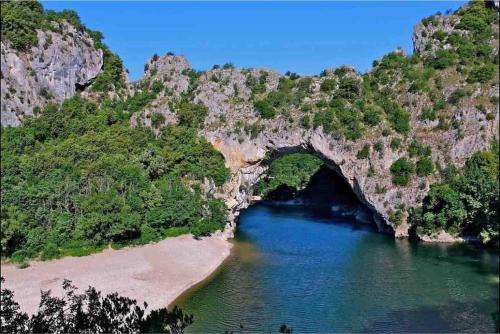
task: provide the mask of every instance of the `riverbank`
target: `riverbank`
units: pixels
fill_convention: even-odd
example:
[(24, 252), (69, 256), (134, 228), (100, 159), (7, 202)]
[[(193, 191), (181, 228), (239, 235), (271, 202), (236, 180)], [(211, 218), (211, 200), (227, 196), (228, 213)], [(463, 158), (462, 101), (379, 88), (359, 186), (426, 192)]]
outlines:
[(102, 252), (83, 257), (68, 257), (56, 260), (43, 262), (33, 261), (28, 268), (21, 269), (12, 264), (1, 264), (1, 275), (5, 278), (4, 287), (14, 291), (15, 300), (18, 301), (23, 311), (32, 314), (37, 311), (40, 300), (40, 290), (51, 290), (56, 296), (62, 293), (61, 283), (65, 278), (71, 280), (81, 291), (91, 285), (104, 293), (115, 293), (135, 299), (140, 303), (147, 302), (149, 310), (165, 307), (171, 303), (180, 295), (194, 285), (208, 277), (218, 268), (229, 255), (232, 245), (228, 240), (228, 233), (218, 233), (196, 241), (190, 234), (166, 239), (157, 243), (138, 247), (129, 247), (118, 250), (107, 249)]

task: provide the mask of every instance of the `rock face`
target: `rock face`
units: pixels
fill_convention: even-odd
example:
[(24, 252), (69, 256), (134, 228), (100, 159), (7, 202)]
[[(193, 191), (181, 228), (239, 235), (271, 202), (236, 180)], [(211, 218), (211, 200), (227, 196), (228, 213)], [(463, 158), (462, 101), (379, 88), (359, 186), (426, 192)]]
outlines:
[(1, 118), (2, 126), (18, 126), (24, 117), (33, 115), (36, 111), (50, 101), (59, 103), (74, 95), (76, 91), (84, 90), (100, 72), (103, 65), (103, 54), (102, 50), (94, 48), (93, 41), (88, 34), (79, 31), (69, 24), (62, 24), (62, 33), (38, 30), (38, 45), (34, 47), (28, 52), (20, 52), (12, 48), (7, 41), (1, 41), (1, 97), (2, 101)]

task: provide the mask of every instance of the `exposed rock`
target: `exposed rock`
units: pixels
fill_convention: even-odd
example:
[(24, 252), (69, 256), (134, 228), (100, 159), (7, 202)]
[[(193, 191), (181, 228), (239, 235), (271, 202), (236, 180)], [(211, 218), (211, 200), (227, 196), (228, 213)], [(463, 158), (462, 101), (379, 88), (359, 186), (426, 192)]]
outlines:
[(76, 91), (85, 89), (100, 72), (103, 65), (103, 51), (93, 47), (93, 41), (88, 34), (79, 31), (69, 24), (61, 24), (62, 33), (38, 30), (38, 45), (34, 47), (28, 52), (20, 52), (12, 48), (7, 41), (1, 41), (1, 97), (2, 101), (1, 118), (2, 126), (18, 126), (24, 117), (33, 115), (37, 108), (43, 107), (46, 103), (51, 101), (60, 103), (65, 99), (74, 95)]
[(424, 235), (420, 236), (421, 241), (430, 242), (448, 243), (457, 242), (462, 242), (466, 241), (463, 238), (454, 236), (444, 231), (439, 231), (441, 232), (428, 236), (430, 235)]

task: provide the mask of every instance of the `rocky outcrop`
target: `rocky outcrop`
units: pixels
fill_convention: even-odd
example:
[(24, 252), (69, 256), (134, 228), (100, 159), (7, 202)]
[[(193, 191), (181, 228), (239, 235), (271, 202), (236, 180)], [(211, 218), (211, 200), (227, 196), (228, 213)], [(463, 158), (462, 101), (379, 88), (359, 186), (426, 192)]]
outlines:
[(414, 52), (423, 55), (431, 53), (438, 49), (452, 49), (451, 45), (437, 37), (436, 33), (441, 32), (448, 34), (455, 32), (462, 34), (466, 34), (467, 32), (455, 28), (455, 25), (460, 22), (459, 16), (453, 15), (435, 15), (425, 19), (414, 27), (412, 41), (413, 39), (413, 46)]
[(60, 27), (62, 33), (38, 30), (38, 45), (33, 47), (27, 52), (21, 52), (12, 48), (8, 41), (1, 41), (1, 120), (2, 126), (18, 126), (25, 116), (32, 116), (42, 107), (49, 102), (55, 102), (59, 103), (75, 94), (75, 92), (84, 90), (100, 72), (103, 65), (103, 52), (93, 46), (93, 41), (87, 33), (79, 31), (69, 24), (62, 23)]

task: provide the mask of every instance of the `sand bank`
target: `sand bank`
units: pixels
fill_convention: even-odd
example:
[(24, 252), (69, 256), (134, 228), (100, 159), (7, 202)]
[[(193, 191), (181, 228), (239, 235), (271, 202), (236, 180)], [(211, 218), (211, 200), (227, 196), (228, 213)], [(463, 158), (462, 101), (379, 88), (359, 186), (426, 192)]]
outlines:
[(81, 291), (90, 285), (105, 293), (117, 292), (121, 295), (135, 299), (142, 304), (143, 300), (147, 302), (149, 310), (164, 307), (173, 301), (183, 292), (210, 275), (229, 255), (232, 245), (224, 235), (220, 234), (196, 240), (189, 235), (184, 235), (172, 238), (168, 238), (158, 243), (137, 247), (133, 247), (116, 250), (108, 249), (103, 252), (83, 257), (71, 257), (45, 262), (32, 262), (28, 268), (20, 269), (12, 264), (1, 265), (1, 274), (5, 279), (4, 286), (14, 291), (15, 300), (21, 305), (22, 310), (31, 314), (37, 310), (40, 299), (40, 290), (50, 290), (56, 295), (61, 295), (62, 290), (61, 285), (64, 278), (70, 279)]

